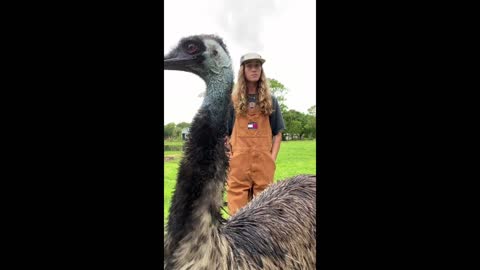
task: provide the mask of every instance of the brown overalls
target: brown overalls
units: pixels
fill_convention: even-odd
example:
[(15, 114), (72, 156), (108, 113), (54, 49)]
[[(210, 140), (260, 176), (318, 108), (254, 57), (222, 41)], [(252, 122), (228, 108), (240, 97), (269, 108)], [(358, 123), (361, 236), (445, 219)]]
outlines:
[(247, 110), (247, 115), (237, 115), (230, 139), (232, 155), (230, 162), (230, 170), (228, 175), (227, 188), (227, 198), (229, 214), (234, 215), (239, 209), (247, 204), (249, 200), (249, 191), (253, 188), (253, 196), (255, 196), (265, 189), (268, 185), (272, 184), (276, 165), (271, 155), (272, 141), (272, 132), (268, 115), (263, 115), (256, 105), (255, 108)]

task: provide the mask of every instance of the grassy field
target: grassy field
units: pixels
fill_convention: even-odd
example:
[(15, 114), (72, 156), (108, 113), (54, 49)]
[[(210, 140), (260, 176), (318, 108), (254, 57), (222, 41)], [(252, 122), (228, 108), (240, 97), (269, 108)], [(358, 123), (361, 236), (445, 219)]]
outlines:
[[(275, 174), (274, 181), (276, 182), (283, 179), (300, 174), (316, 174), (316, 140), (309, 140), (307, 141), (290, 141), (282, 142), (280, 150), (276, 160), (277, 168)], [(181, 151), (164, 151), (164, 157), (173, 157), (173, 160), (164, 161), (164, 224), (166, 224), (167, 219), (170, 206), (170, 202), (173, 194), (173, 189), (175, 185), (179, 163), (182, 153)], [(167, 144), (181, 145), (181, 142), (164, 142)]]
[(179, 140), (178, 141), (176, 140), (164, 140), (164, 145), (183, 145), (183, 141)]

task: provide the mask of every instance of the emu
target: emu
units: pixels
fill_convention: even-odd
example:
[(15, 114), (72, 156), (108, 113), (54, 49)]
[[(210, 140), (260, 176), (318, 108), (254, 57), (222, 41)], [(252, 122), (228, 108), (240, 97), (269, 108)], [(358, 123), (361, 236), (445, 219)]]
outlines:
[(214, 35), (197, 35), (181, 39), (176, 47), (164, 57), (164, 69), (190, 72), (199, 76), (205, 81), (207, 88), (203, 102), (192, 123), (189, 137), (185, 143), (184, 155), (180, 163), (177, 181), (171, 205), (164, 245), (164, 269), (314, 269), (316, 264), (316, 176), (301, 175), (273, 184), (234, 215), (227, 220), (222, 218), (223, 195), (229, 163), (224, 143), (227, 115), (234, 78), (231, 58), (222, 39)]

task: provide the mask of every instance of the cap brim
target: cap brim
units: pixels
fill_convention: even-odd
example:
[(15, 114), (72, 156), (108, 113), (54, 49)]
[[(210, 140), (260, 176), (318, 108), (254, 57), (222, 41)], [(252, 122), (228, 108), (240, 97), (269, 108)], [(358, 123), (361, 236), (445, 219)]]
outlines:
[(260, 61), (262, 64), (265, 63), (265, 59), (253, 58), (254, 59), (249, 59), (245, 60), (240, 64), (242, 64), (253, 61), (257, 60), (255, 61)]

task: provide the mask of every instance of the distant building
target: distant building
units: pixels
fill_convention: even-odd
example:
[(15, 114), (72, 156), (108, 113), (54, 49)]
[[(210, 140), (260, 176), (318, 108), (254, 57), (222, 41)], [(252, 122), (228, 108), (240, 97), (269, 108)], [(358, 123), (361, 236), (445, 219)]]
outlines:
[(182, 129), (182, 140), (186, 140), (188, 137), (190, 128), (187, 127), (187, 128)]

